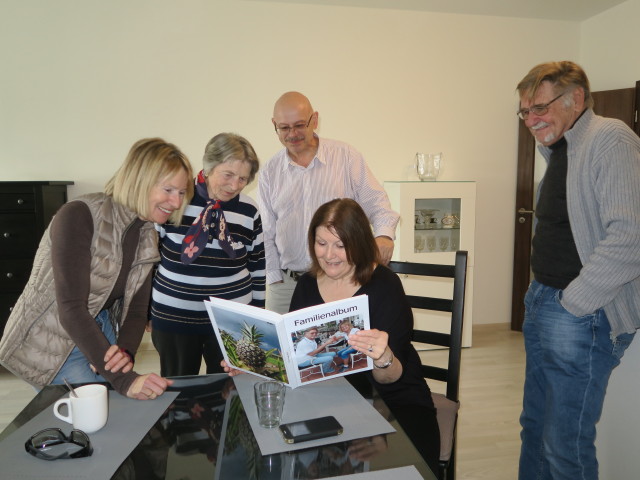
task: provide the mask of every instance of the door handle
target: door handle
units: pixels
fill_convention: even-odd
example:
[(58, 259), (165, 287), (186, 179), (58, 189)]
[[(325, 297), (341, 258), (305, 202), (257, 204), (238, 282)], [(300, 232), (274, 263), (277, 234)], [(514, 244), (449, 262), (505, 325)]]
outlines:
[(518, 221), (520, 224), (524, 224), (527, 221), (525, 217), (521, 215), (527, 214), (531, 214), (531, 215), (536, 211), (532, 210), (527, 210), (524, 208), (519, 208), (518, 211), (519, 216)]

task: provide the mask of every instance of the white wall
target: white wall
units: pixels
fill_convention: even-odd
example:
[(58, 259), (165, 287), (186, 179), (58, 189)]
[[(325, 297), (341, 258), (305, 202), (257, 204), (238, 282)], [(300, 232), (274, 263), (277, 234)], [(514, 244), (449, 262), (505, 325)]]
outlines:
[(509, 322), (516, 157), (516, 84), (533, 64), (553, 58), (577, 58), (579, 51), (579, 23), (441, 14), (383, 9), (230, 0), (114, 0), (107, 2), (96, 0), (1, 0), (0, 5), (0, 56), (2, 63), (0, 98), (0, 164), (3, 180), (55, 179), (76, 181), (70, 196), (99, 190), (121, 162), (133, 141), (146, 136), (161, 136), (178, 144), (198, 167), (205, 142), (220, 131), (235, 131), (247, 137), (265, 161), (280, 147), (270, 123), (273, 102), (284, 91), (296, 89), (308, 94), (321, 117), (320, 134), (350, 142), (364, 153), (379, 181), (403, 179), (416, 151), (443, 151), (446, 163), (442, 179), (478, 181), (476, 279), (474, 321), (478, 323)]
[[(602, 419), (598, 426), (597, 444), (601, 478), (606, 479), (636, 479), (640, 470), (640, 457), (638, 453), (638, 440), (640, 429), (640, 417), (637, 413), (640, 394), (640, 339), (635, 339), (623, 358), (621, 365), (613, 371), (606, 397)], [(640, 20), (640, 0), (631, 0), (588, 20), (581, 25), (581, 57), (582, 63), (589, 75), (594, 90), (604, 90), (633, 87), (640, 78), (640, 64), (636, 51), (637, 41), (637, 25)]]
[(605, 90), (635, 87), (636, 80), (640, 80), (640, 63), (637, 51), (637, 32), (640, 19), (640, 0), (630, 0), (601, 14), (583, 22), (580, 31), (580, 57), (582, 65), (588, 73), (593, 90)]

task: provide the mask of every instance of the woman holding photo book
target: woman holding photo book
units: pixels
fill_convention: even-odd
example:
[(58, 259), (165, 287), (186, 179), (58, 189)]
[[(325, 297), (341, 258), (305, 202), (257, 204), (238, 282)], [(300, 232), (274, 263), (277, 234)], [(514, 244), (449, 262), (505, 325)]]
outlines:
[(348, 336), (349, 346), (373, 359), (374, 369), (345, 377), (350, 383), (366, 377), (374, 386), (432, 470), (437, 471), (440, 446), (440, 439), (435, 407), (432, 402), (429, 388), (421, 374), (419, 356), (410, 341), (413, 328), (413, 316), (398, 275), (379, 263), (378, 252), (368, 219), (359, 204), (351, 199), (335, 199), (319, 207), (311, 221), (308, 233), (308, 247), (312, 262), (310, 270), (299, 279), (290, 306), (290, 311), (364, 294), (368, 295), (371, 329), (354, 332)]
[[(398, 275), (379, 263), (378, 251), (368, 219), (359, 204), (351, 199), (335, 199), (319, 207), (311, 221), (308, 233), (308, 246), (312, 262), (310, 270), (299, 278), (291, 302), (291, 311), (364, 294), (368, 296), (371, 329), (354, 332), (348, 336), (349, 346), (373, 359), (374, 369), (345, 377), (350, 383), (368, 381), (373, 385), (432, 470), (437, 472), (440, 447), (439, 427), (429, 388), (421, 374), (419, 356), (411, 343), (413, 316)], [(225, 370), (233, 375), (238, 374), (225, 365)]]

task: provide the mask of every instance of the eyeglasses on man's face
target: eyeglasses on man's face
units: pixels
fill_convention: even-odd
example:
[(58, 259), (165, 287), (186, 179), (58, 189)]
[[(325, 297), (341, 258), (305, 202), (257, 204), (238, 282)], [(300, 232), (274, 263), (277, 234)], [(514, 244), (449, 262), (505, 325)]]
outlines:
[(551, 104), (563, 96), (567, 92), (564, 92), (559, 95), (547, 103), (543, 104), (534, 105), (528, 108), (522, 108), (516, 112), (521, 119), (526, 120), (528, 117), (530, 112), (537, 116), (541, 116), (547, 113)]
[(278, 134), (285, 135), (293, 131), (294, 130), (299, 131), (308, 128), (315, 112), (311, 114), (307, 123), (301, 122), (297, 123), (292, 126), (285, 125), (283, 126), (279, 126), (274, 123), (275, 130)]

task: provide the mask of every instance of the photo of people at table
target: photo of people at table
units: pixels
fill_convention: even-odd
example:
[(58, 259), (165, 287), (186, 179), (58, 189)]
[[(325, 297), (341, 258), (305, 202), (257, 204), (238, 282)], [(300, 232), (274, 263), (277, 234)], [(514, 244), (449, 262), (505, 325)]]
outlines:
[(306, 382), (324, 376), (339, 373), (345, 373), (361, 370), (367, 367), (366, 357), (360, 354), (347, 343), (350, 335), (365, 328), (362, 316), (356, 315), (316, 326), (312, 326), (292, 333), (295, 350), (295, 356), (298, 367), (301, 371), (316, 366), (320, 367), (308, 375), (301, 375), (301, 381)]

